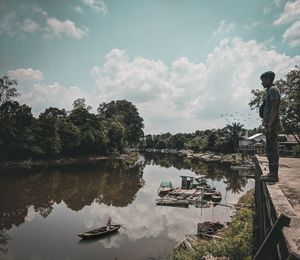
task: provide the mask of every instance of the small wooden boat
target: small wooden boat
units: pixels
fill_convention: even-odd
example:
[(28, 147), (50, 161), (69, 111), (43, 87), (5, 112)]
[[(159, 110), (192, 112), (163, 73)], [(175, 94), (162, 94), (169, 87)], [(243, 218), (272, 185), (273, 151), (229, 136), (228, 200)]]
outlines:
[(181, 207), (188, 208), (189, 206), (189, 202), (186, 200), (173, 200), (159, 199), (161, 200), (157, 200), (156, 205), (159, 206), (166, 206), (177, 207)]
[(214, 192), (208, 191), (206, 191), (202, 193), (203, 198), (206, 199), (210, 200), (213, 193)]
[(242, 165), (233, 165), (229, 167), (233, 170), (239, 171), (240, 170), (251, 170), (255, 168), (256, 167), (252, 164), (244, 164)]
[(165, 181), (161, 182), (161, 183), (158, 189), (158, 194), (161, 198), (162, 197), (166, 195), (171, 192), (174, 188), (171, 181)]
[(93, 230), (81, 233), (80, 233), (77, 235), (83, 239), (92, 239), (100, 236), (104, 236), (114, 232), (118, 231), (118, 229), (122, 226), (118, 224), (114, 225), (111, 225), (109, 230), (107, 226), (106, 226)]
[(221, 192), (218, 191), (214, 192), (211, 196), (211, 200), (214, 202), (218, 202), (222, 200), (222, 196)]

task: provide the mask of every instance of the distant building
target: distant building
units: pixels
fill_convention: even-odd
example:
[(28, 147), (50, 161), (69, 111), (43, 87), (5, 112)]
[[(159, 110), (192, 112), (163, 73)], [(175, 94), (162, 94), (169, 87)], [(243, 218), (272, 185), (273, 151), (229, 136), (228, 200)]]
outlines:
[(258, 133), (256, 134), (251, 136), (243, 139), (239, 141), (239, 146), (240, 148), (244, 147), (255, 146), (264, 146), (266, 142), (266, 137), (264, 133)]
[(279, 150), (281, 154), (289, 155), (293, 154), (293, 147), (297, 145), (298, 143), (294, 135), (288, 135), (282, 134), (280, 135), (279, 136)]

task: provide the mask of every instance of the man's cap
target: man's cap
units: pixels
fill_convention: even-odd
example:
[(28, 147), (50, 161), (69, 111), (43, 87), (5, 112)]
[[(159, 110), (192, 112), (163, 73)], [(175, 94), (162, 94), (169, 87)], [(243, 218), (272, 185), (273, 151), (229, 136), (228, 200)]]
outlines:
[(269, 78), (273, 80), (274, 80), (275, 76), (275, 73), (271, 71), (266, 71), (268, 72), (263, 72), (265, 73), (261, 74), (260, 79), (265, 78)]

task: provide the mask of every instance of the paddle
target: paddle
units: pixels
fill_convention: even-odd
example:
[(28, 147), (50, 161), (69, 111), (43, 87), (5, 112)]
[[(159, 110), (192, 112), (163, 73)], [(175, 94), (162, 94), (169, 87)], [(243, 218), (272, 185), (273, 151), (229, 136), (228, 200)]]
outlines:
[(121, 227), (125, 230), (127, 230), (123, 225), (119, 224), (116, 223), (112, 221), (112, 223), (116, 225), (120, 225), (120, 227)]

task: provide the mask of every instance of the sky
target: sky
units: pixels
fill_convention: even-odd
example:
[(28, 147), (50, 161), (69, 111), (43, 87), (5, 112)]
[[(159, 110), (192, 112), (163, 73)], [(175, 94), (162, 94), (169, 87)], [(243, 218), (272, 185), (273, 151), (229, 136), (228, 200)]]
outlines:
[(146, 134), (157, 134), (167, 132), (176, 133), (224, 127), (234, 122), (242, 124), (247, 128), (258, 127), (261, 123), (256, 110), (252, 111), (249, 106), (252, 89), (263, 89), (259, 77), (264, 72), (272, 69), (276, 74), (276, 79), (282, 79), (296, 65), (300, 65), (300, 0), (287, 1), (283, 0), (128, 0), (26, 0), (0, 0), (0, 75), (8, 75), (18, 81), (18, 89), (21, 95), (17, 100), (32, 107), (32, 112), (36, 116), (50, 106), (71, 110), (73, 101), (79, 98), (85, 98), (86, 104), (92, 106), (95, 113), (100, 103), (114, 100), (125, 99), (133, 103), (144, 120)]

